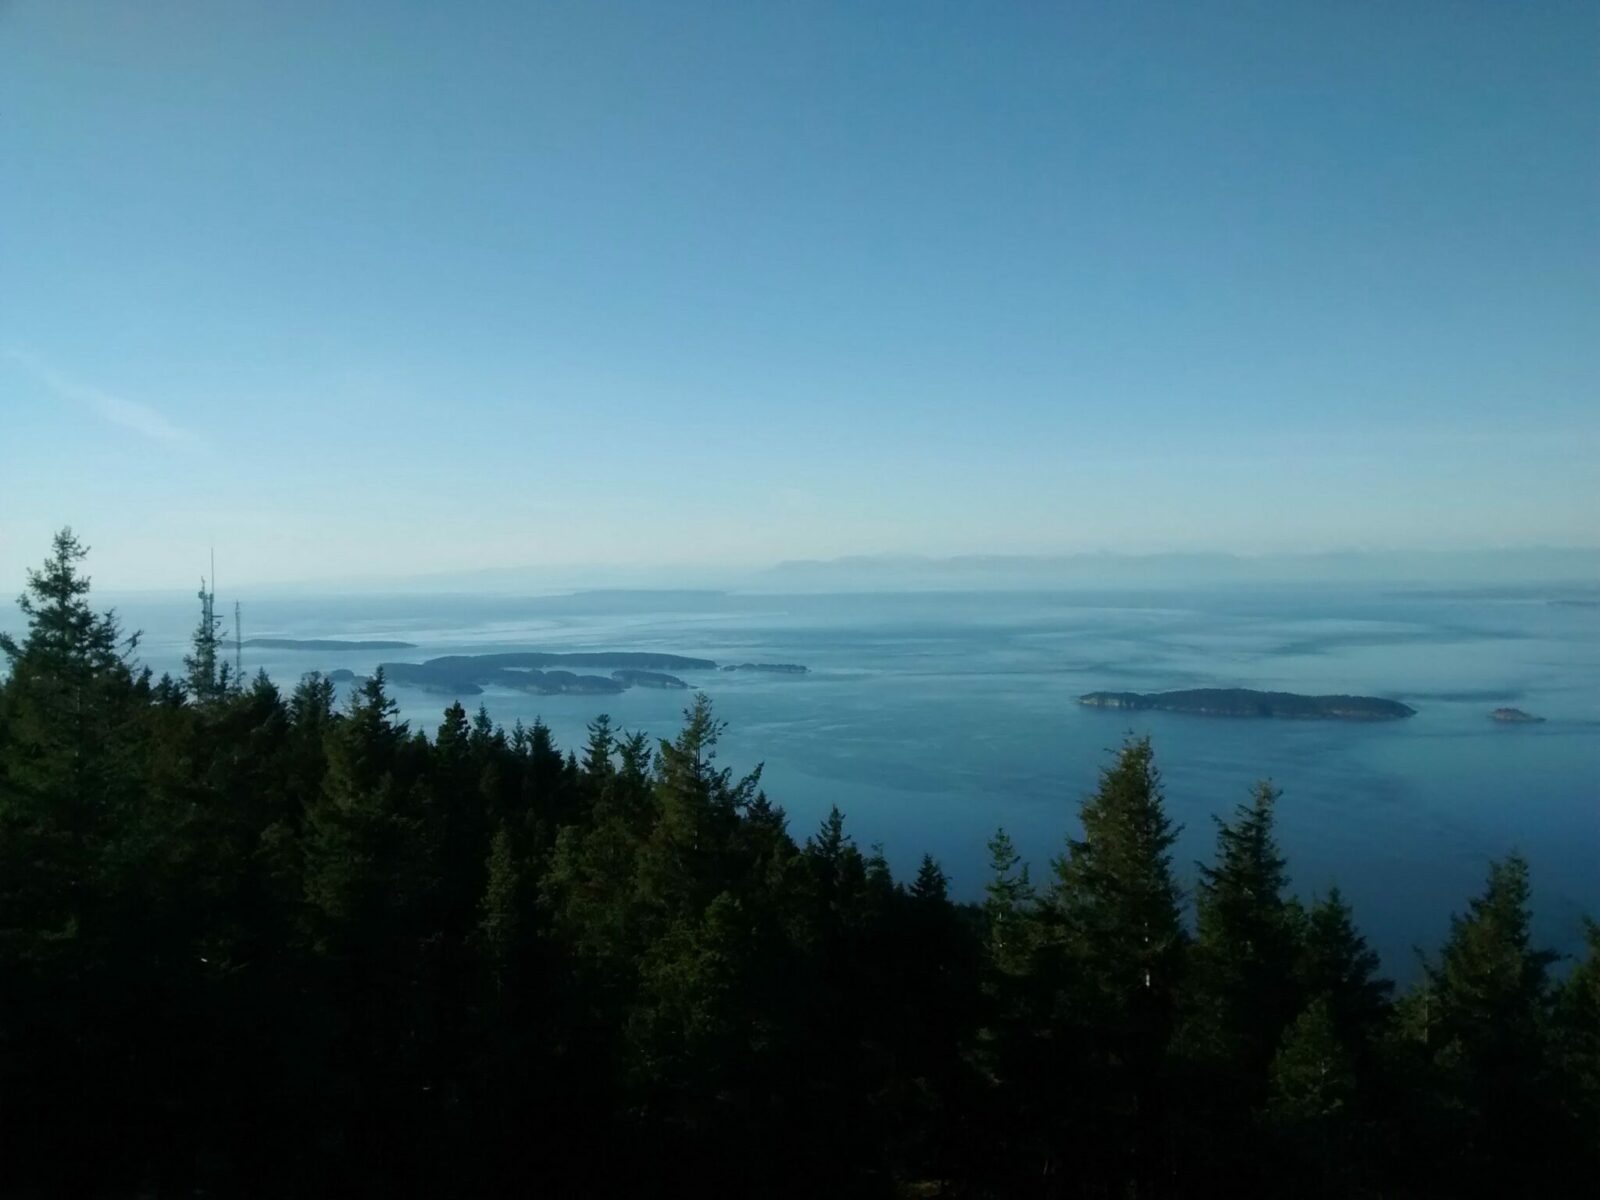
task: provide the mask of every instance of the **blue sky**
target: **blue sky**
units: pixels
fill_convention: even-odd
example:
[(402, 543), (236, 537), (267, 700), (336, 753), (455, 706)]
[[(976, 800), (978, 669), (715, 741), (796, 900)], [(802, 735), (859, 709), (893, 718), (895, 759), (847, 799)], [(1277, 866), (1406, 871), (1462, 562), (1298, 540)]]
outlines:
[(841, 554), (1595, 545), (1600, 502), (1600, 15), (1592, 4), (753, 4), (89, 3), (12, 0), (0, 15), (0, 584), (14, 585), (64, 521), (94, 543), (96, 579), (110, 586), (188, 585), (214, 543), (238, 581), (309, 580), (539, 563), (749, 563)]

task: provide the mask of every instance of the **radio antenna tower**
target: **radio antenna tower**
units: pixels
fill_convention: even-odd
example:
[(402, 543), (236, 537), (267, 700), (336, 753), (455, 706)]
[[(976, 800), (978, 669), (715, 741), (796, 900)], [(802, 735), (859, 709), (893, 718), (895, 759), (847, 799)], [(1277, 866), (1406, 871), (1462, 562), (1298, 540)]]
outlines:
[(235, 608), (235, 682), (237, 686), (242, 688), (242, 654), (241, 609), (240, 604), (236, 599)]
[(214, 581), (214, 549), (211, 556), (212, 578), (202, 577), (198, 594), (201, 605), (201, 624), (196, 634), (193, 659), (185, 659), (185, 665), (189, 669), (197, 698), (208, 699), (213, 696), (217, 685), (216, 622), (214, 611), (215, 592)]

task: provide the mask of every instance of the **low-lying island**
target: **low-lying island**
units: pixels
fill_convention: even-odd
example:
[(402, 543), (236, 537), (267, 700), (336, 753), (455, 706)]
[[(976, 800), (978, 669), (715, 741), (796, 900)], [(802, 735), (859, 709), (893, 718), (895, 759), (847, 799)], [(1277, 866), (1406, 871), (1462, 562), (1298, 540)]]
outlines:
[(1416, 710), (1400, 702), (1383, 698), (1346, 695), (1326, 695), (1316, 696), (1235, 688), (1205, 688), (1151, 693), (1097, 691), (1079, 697), (1079, 704), (1096, 708), (1174, 712), (1211, 716), (1362, 721), (1394, 720), (1412, 716)]

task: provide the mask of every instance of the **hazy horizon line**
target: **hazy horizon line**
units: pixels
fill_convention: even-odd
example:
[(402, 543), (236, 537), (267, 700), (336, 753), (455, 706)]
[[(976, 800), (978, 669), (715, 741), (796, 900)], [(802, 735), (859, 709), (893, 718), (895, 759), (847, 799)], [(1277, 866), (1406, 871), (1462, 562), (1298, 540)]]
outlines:
[[(1466, 549), (1441, 547), (1250, 551), (1210, 550), (1123, 551), (1093, 550), (1036, 553), (972, 552), (945, 555), (891, 551), (823, 557), (795, 557), (760, 563), (608, 562), (493, 565), (432, 571), (273, 579), (246, 579), (223, 590), (380, 592), (525, 590), (528, 594), (626, 590), (711, 592), (828, 582), (855, 591), (873, 575), (883, 587), (938, 588), (937, 577), (970, 585), (1026, 581), (1048, 585), (1053, 572), (1063, 584), (1078, 586), (1231, 582), (1220, 575), (1237, 574), (1241, 583), (1338, 582), (1341, 573), (1360, 583), (1543, 584), (1600, 584), (1600, 545), (1538, 545)], [(179, 595), (194, 585), (174, 583), (170, 585), (112, 586), (98, 590), (121, 596)], [(1529, 572), (1522, 576), (1472, 574), (1496, 566)], [(1331, 577), (1306, 573), (1336, 566), (1346, 568)], [(1109, 577), (1097, 579), (1083, 572), (1097, 567)], [(1198, 576), (1186, 573), (1199, 570), (1218, 573)], [(86, 571), (94, 579), (92, 556)]]

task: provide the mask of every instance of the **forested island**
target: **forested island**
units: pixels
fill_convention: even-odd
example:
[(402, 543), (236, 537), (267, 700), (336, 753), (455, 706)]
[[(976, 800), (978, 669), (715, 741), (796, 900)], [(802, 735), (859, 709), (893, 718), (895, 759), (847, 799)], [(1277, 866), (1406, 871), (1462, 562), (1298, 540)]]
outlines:
[[(515, 651), (472, 655), (446, 655), (419, 663), (385, 662), (379, 666), (389, 683), (445, 695), (480, 696), (488, 686), (543, 695), (620, 693), (631, 687), (686, 690), (691, 685), (670, 671), (712, 671), (718, 669), (716, 661), (666, 653), (604, 651), (588, 652)], [(720, 668), (724, 671), (741, 670), (804, 674), (808, 668), (798, 664), (767, 664), (745, 663)], [(608, 675), (576, 674), (565, 667), (611, 668)]]
[(460, 666), (438, 667), (431, 664), (386, 663), (377, 668), (391, 684), (447, 695), (481, 695), (487, 685), (536, 694), (614, 694), (624, 691), (628, 685), (609, 676), (581, 675), (562, 670), (543, 671), (530, 669), (489, 668)]
[(689, 684), (676, 676), (661, 672), (633, 669), (611, 671), (611, 678), (627, 686), (677, 690), (687, 689)]
[(1172, 712), (1211, 716), (1364, 721), (1400, 719), (1414, 715), (1416, 710), (1398, 701), (1372, 697), (1341, 695), (1313, 696), (1282, 692), (1268, 692), (1237, 688), (1215, 689), (1207, 688), (1145, 694), (1129, 692), (1092, 692), (1079, 697), (1079, 703), (1089, 707)]
[[(663, 688), (688, 687), (684, 681), (664, 672), (668, 669), (687, 670), (712, 670), (717, 666), (713, 661), (669, 654), (638, 652), (577, 652), (567, 653), (532, 651), (440, 656), (421, 663), (385, 662), (379, 668), (390, 683), (444, 695), (477, 696), (490, 686), (543, 695), (582, 694), (599, 695), (620, 693), (632, 686)], [(607, 675), (577, 674), (565, 667), (615, 668)]]
[(1296, 894), (1274, 833), (1278, 792), (1263, 782), (1216, 823), (1213, 854), (1191, 874), (1172, 862), (1176, 835), (1150, 741), (1130, 738), (1105, 763), (1091, 795), (1063, 778), (1059, 852), (1037, 878), (999, 830), (981, 900), (956, 903), (938, 861), (896, 879), (880, 847), (858, 847), (836, 809), (812, 833), (795, 833), (756, 770), (742, 776), (716, 760), (721, 724), (701, 695), (668, 740), (593, 720), (584, 745), (560, 749), (542, 722), (505, 728), (452, 702), (429, 731), (402, 722), (380, 671), (339, 705), (332, 682), (313, 673), (286, 693), (265, 676), (234, 678), (214, 620), (200, 621), (181, 678), (151, 676), (115, 617), (92, 609), (80, 544), (64, 530), (21, 600), (25, 632), (0, 639), (0, 1194), (22, 1196), (630, 1195), (848, 1197), (1486, 1197), (1586, 1195), (1600, 1165), (1600, 926), (1589, 923), (1586, 954), (1559, 970), (1531, 933), (1529, 868), (1514, 854), (1488, 865), (1482, 891), (1439, 919), (1441, 943), (1412, 987), (1397, 995), (1339, 892)]
[[(415, 689), (443, 696), (479, 696), (492, 687), (540, 695), (612, 695), (634, 687), (673, 690), (687, 689), (692, 685), (672, 672), (714, 671), (720, 668), (713, 660), (666, 653), (611, 651), (514, 651), (468, 655), (460, 654), (440, 656), (419, 663), (385, 662), (378, 667), (390, 685)], [(723, 665), (719, 670), (804, 675), (809, 668), (797, 663), (746, 663)], [(403, 647), (406, 643), (353, 643), (311, 641), (294, 643), (294, 648), (350, 649)], [(350, 682), (358, 678), (352, 670), (340, 669), (326, 675), (336, 682)], [(609, 670), (606, 675), (576, 673), (565, 668), (595, 668)], [(257, 639), (245, 645), (289, 644), (283, 639)]]

